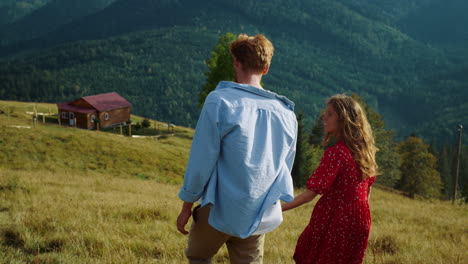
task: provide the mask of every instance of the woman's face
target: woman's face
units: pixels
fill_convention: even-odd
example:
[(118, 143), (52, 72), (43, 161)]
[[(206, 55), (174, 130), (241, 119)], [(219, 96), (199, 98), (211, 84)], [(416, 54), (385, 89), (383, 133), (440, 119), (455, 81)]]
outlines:
[(336, 136), (339, 130), (339, 119), (338, 115), (335, 110), (331, 104), (327, 104), (327, 107), (325, 113), (324, 113), (322, 118), (324, 123), (324, 129), (325, 133), (330, 133)]

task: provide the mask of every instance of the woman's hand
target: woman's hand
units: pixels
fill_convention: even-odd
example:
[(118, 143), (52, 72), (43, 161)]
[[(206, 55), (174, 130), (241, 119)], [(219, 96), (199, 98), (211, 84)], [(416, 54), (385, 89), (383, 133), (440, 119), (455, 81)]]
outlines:
[(306, 190), (306, 191), (299, 195), (295, 197), (293, 201), (288, 203), (283, 203), (282, 206), (282, 211), (285, 211), (296, 208), (296, 207), (300, 206), (305, 203), (307, 203), (313, 200), (317, 195), (316, 193), (310, 190)]

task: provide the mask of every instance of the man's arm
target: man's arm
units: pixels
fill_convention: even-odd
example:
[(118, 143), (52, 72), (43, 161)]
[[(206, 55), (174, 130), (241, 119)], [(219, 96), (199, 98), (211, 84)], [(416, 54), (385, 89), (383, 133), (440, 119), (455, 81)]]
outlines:
[(183, 234), (188, 234), (185, 227), (191, 215), (191, 209), (193, 205), (202, 195), (214, 169), (219, 155), (221, 138), (219, 132), (218, 105), (215, 103), (206, 102), (202, 110), (197, 125), (191, 148), (190, 155), (186, 171), (184, 177), (184, 183), (179, 193), (179, 198), (184, 201), (181, 211), (177, 220), (177, 229)]
[(191, 216), (191, 208), (192, 210), (193, 203), (184, 202), (180, 213), (177, 219), (177, 227), (178, 231), (185, 235), (189, 234), (187, 233), (189, 232), (185, 230), (185, 227), (188, 222), (188, 221)]

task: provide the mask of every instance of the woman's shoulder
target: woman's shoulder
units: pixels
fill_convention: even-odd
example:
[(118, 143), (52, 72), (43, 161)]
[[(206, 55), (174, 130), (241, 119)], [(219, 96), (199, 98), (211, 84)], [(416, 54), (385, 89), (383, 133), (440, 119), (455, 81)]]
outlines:
[(324, 155), (325, 157), (330, 158), (348, 161), (353, 159), (351, 152), (347, 146), (346, 145), (344, 141), (339, 141), (334, 145), (330, 147), (329, 147), (325, 150)]
[(347, 146), (344, 141), (339, 141), (335, 143), (335, 145), (328, 147), (325, 151), (326, 153), (335, 154), (339, 154), (343, 155), (348, 153), (350, 152)]
[(368, 177), (366, 180), (368, 181), (368, 185), (371, 186), (376, 180), (376, 176), (370, 176), (372, 177)]

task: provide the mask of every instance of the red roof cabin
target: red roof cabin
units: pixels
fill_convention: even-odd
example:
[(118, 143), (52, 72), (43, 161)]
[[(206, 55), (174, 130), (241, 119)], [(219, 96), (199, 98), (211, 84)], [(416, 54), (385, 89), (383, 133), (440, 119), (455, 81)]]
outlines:
[(99, 120), (99, 127), (103, 128), (107, 127), (116, 126), (123, 124), (130, 120), (131, 110), (131, 104), (116, 92), (83, 97), (72, 102), (66, 103), (60, 103), (56, 105), (58, 106), (59, 118), (62, 124), (87, 129), (96, 129), (97, 127), (95, 120)]

